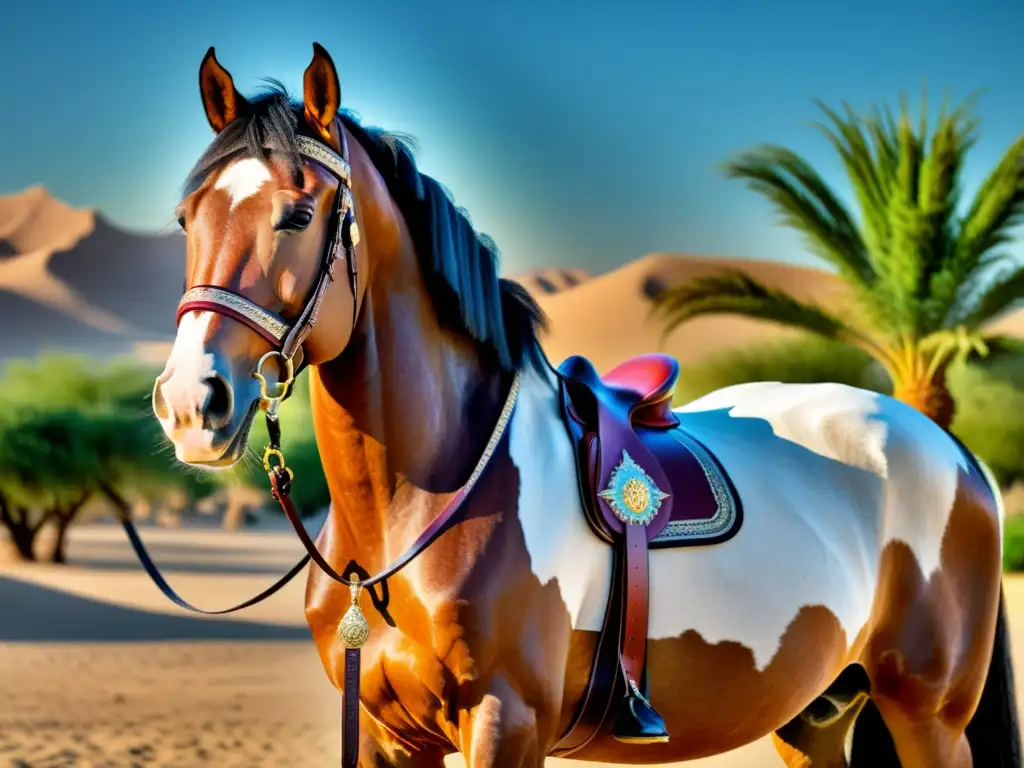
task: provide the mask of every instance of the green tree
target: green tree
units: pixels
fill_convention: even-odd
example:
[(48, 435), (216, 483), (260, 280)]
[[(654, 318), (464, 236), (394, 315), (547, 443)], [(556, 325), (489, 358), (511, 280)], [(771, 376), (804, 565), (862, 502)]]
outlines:
[(771, 144), (741, 154), (726, 164), (726, 174), (768, 199), (784, 224), (802, 234), (810, 250), (837, 271), (849, 288), (850, 304), (830, 310), (761, 284), (742, 271), (731, 271), (669, 288), (655, 300), (655, 310), (669, 330), (697, 316), (723, 313), (738, 314), (800, 328), (859, 348), (876, 358), (891, 379), (893, 394), (948, 428), (954, 417), (955, 404), (946, 379), (951, 363), (1015, 347), (1012, 341), (991, 335), (985, 328), (1015, 304), (1024, 289), (1024, 268), (1002, 250), (1024, 214), (1024, 135), (1009, 148), (970, 201), (961, 206), (959, 181), (965, 159), (976, 138), (977, 119), (972, 116), (969, 100), (953, 110), (944, 104), (933, 131), (929, 132), (924, 102), (921, 119), (915, 126), (904, 98), (898, 119), (886, 105), (861, 115), (845, 104), (844, 115), (818, 102), (827, 119), (819, 126), (839, 156), (854, 194), (858, 215), (847, 209), (823, 178), (798, 153)]
[(12, 364), (0, 384), (7, 397), (8, 408), (0, 419), (0, 520), (8, 529), (17, 552), (25, 559), (35, 559), (35, 541), (44, 524), (54, 524), (56, 532), (53, 560), (64, 562), (67, 531), (86, 503), (97, 496), (106, 498), (120, 514), (129, 514), (127, 496), (158, 493), (170, 487), (196, 486), (196, 477), (180, 472), (167, 452), (160, 449), (158, 424), (142, 407), (152, 380), (150, 373), (127, 363), (100, 365), (90, 359), (66, 356), (47, 356), (33, 363)]

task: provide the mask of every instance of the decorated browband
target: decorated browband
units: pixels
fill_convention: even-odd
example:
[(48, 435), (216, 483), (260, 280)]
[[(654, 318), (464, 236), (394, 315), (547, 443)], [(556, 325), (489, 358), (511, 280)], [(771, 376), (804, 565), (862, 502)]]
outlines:
[[(343, 245), (346, 250), (353, 249), (358, 242), (351, 190), (351, 169), (347, 160), (322, 143), (303, 135), (296, 138), (299, 154), (316, 162), (334, 174), (339, 179), (338, 202), (335, 216), (322, 259), (321, 273), (302, 312), (295, 322), (291, 323), (230, 289), (211, 285), (198, 285), (186, 291), (179, 303), (176, 315), (176, 323), (180, 322), (182, 316), (191, 311), (212, 311), (232, 318), (242, 323), (264, 338), (275, 348), (290, 358), (301, 344), (313, 321), (328, 284), (333, 275), (333, 265), (339, 245)], [(356, 292), (354, 264), (349, 263), (349, 271), (354, 298)], [(342, 131), (342, 149), (348, 150)]]

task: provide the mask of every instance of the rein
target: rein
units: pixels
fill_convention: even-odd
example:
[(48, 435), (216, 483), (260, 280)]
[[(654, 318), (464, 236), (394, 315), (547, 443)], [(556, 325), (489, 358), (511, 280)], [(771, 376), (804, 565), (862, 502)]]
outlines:
[[(338, 634), (345, 648), (344, 680), (342, 695), (342, 768), (356, 768), (358, 762), (359, 720), (360, 649), (369, 639), (370, 626), (359, 605), (362, 590), (394, 576), (448, 529), (489, 462), (510, 421), (519, 393), (520, 373), (516, 372), (494, 430), (470, 477), (406, 551), (382, 571), (365, 580), (344, 578), (325, 560), (301, 520), (290, 495), (295, 473), (287, 466), (281, 444), (281, 429), (278, 413), (305, 361), (301, 346), (315, 324), (320, 307), (333, 278), (340, 248), (344, 249), (353, 304), (353, 331), (358, 317), (359, 304), (355, 249), (360, 237), (355, 218), (347, 144), (343, 128), (339, 131), (342, 155), (314, 139), (297, 137), (299, 153), (321, 165), (338, 178), (338, 191), (317, 279), (298, 318), (291, 323), (234, 291), (211, 285), (194, 286), (183, 295), (177, 310), (177, 322), (189, 311), (212, 311), (242, 323), (268, 341), (273, 348), (260, 358), (252, 375), (260, 381), (260, 406), (264, 410), (270, 440), (262, 456), (273, 494), (307, 552), (299, 562), (275, 583), (250, 599), (228, 608), (215, 610), (199, 608), (180, 596), (169, 584), (153, 560), (128, 514), (121, 514), (121, 522), (143, 568), (166, 597), (184, 609), (206, 615), (224, 615), (255, 605), (279, 591), (312, 560), (328, 577), (350, 588), (350, 605), (339, 624)], [(281, 358), (285, 375), (272, 392), (262, 367), (272, 358)], [(298, 370), (295, 363), (296, 354), (300, 357)]]

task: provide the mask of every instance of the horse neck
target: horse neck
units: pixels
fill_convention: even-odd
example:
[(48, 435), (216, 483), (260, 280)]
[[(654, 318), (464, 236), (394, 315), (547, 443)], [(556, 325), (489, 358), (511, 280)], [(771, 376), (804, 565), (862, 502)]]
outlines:
[(453, 381), (408, 378), (393, 391), (384, 375), (369, 380), (361, 397), (338, 398), (338, 382), (322, 367), (311, 371), (311, 397), (316, 438), (331, 497), (331, 548), (371, 571), (385, 567), (396, 552), (389, 552), (388, 541), (402, 542), (425, 528), (456, 489), (466, 481), (485, 446), (502, 404), (477, 395), (476, 400), (491, 403), (488, 415), (473, 419), (474, 408), (464, 404)]
[[(314, 429), (332, 503), (330, 515), (332, 537), (348, 556), (364, 558), (365, 553), (381, 553), (386, 537), (387, 515), (396, 487), (398, 479), (389, 464), (387, 454), (382, 444), (367, 435), (357, 427), (353, 416), (330, 393), (322, 378), (320, 369), (315, 367), (310, 370), (310, 392)], [(345, 564), (336, 562), (336, 568)]]
[[(422, 529), (452, 493), (465, 483), (483, 451), (500, 414), (511, 378), (484, 363), (470, 340), (440, 328), (421, 279), (390, 286), (378, 273), (360, 308), (359, 330), (342, 356), (315, 369), (311, 381), (314, 422), (321, 457), (330, 489), (335, 533), (364, 560), (383, 561), (382, 551), (390, 530)], [(393, 502), (398, 486), (403, 486), (400, 503)], [(401, 302), (387, 299), (401, 295)]]

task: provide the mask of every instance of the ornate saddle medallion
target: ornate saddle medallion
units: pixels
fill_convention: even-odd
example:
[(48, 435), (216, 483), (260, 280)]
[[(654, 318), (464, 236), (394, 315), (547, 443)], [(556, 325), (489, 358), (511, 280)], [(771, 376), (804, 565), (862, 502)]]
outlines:
[(648, 473), (634, 461), (627, 451), (623, 448), (621, 460), (612, 473), (607, 487), (597, 494), (608, 502), (616, 516), (626, 524), (648, 525), (656, 516), (663, 500), (670, 496), (658, 487)]

